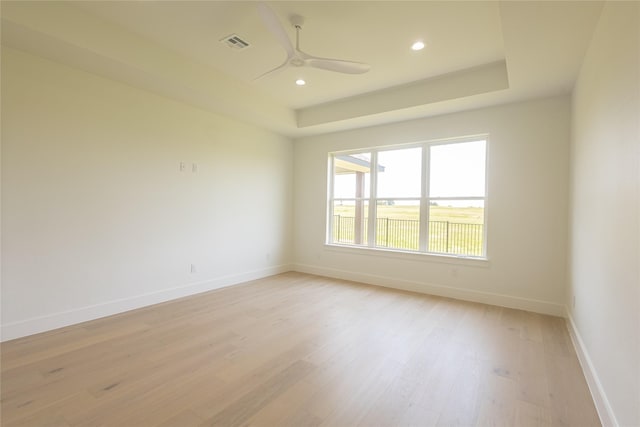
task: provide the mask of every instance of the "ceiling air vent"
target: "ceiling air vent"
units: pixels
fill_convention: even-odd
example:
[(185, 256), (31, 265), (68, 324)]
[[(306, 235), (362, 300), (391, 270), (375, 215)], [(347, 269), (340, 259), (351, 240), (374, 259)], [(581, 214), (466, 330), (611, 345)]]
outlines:
[(245, 41), (235, 34), (232, 34), (228, 36), (220, 40), (220, 41), (225, 43), (231, 48), (239, 50), (244, 49), (250, 46), (248, 42)]

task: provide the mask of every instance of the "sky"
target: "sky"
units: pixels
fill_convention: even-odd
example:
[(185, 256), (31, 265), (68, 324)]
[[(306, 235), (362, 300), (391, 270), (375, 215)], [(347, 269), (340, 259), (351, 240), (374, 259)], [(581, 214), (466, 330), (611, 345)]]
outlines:
[[(482, 140), (470, 142), (435, 145), (430, 145), (430, 197), (483, 197), (485, 190), (486, 142)], [(378, 198), (405, 197), (420, 197), (421, 189), (421, 147), (378, 152), (378, 164), (384, 166), (385, 170), (378, 173)], [(335, 176), (335, 198), (348, 198), (355, 197), (355, 174)], [(369, 195), (369, 174), (365, 176), (365, 195)], [(465, 201), (463, 205), (470, 206), (479, 204)], [(444, 202), (440, 204), (460, 205), (460, 203), (448, 202)]]

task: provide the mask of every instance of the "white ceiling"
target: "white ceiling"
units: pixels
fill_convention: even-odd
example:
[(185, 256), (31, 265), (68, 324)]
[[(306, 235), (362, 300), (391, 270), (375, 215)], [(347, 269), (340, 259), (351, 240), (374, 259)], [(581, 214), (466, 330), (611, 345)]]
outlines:
[[(313, 55), (370, 63), (372, 71), (361, 75), (351, 75), (304, 67), (294, 68), (254, 81), (257, 76), (282, 63), (287, 54), (261, 22), (256, 2), (184, 1), (107, 2), (91, 1), (83, 2), (2, 2), (3, 44), (28, 51), (122, 81), (293, 136), (406, 119), (570, 92), (601, 9), (601, 2), (449, 1), (305, 1), (268, 3), (286, 27), (292, 40), (296, 37), (288, 18), (295, 13), (306, 17), (301, 36), (301, 49)], [(218, 41), (233, 32), (250, 43), (250, 48), (235, 51)], [(408, 49), (413, 41), (420, 39), (428, 46), (418, 53)], [(294, 79), (302, 77), (309, 83), (303, 87), (295, 86)]]
[[(291, 40), (295, 40), (295, 31), (288, 19), (293, 13), (306, 17), (301, 36), (301, 49), (313, 55), (370, 63), (372, 70), (364, 75), (348, 75), (310, 68), (291, 68), (282, 73), (254, 82), (256, 88), (267, 92), (290, 108), (299, 108), (426, 78), (503, 59), (504, 54), (498, 2), (318, 2), (272, 2), (271, 6), (289, 32)], [(256, 77), (282, 63), (287, 55), (260, 21), (255, 2), (93, 2), (81, 4), (83, 8), (195, 60), (249, 83)], [(233, 32), (251, 44), (250, 48), (239, 51), (231, 49), (218, 41)], [(429, 47), (421, 52), (410, 51), (410, 44), (417, 39), (424, 39)], [(294, 81), (301, 76), (309, 82), (305, 88), (296, 87)]]

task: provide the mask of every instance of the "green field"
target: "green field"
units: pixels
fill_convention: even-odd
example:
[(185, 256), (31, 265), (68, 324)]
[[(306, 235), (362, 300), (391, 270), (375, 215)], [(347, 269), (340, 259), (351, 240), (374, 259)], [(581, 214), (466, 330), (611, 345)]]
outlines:
[[(430, 206), (429, 217), (429, 238), (428, 245), (431, 252), (479, 256), (483, 256), (483, 231), (484, 209), (480, 207), (464, 207)], [(376, 225), (376, 246), (409, 250), (419, 250), (419, 206), (408, 205), (377, 205), (377, 212), (378, 221)], [(333, 236), (334, 242), (349, 243), (354, 244), (356, 222), (354, 221), (355, 211), (355, 206), (334, 206), (334, 225)], [(366, 244), (366, 231), (364, 231), (362, 244)], [(363, 231), (367, 226), (367, 218), (365, 218)]]
[[(436, 206), (430, 206), (430, 221), (446, 221), (459, 223), (482, 224), (484, 220), (484, 209), (479, 207), (458, 207)], [(394, 205), (392, 206), (382, 205), (377, 206), (378, 218), (406, 219), (415, 220), (419, 219), (419, 206), (412, 206)], [(350, 216), (354, 216), (354, 206), (334, 206), (334, 215)]]

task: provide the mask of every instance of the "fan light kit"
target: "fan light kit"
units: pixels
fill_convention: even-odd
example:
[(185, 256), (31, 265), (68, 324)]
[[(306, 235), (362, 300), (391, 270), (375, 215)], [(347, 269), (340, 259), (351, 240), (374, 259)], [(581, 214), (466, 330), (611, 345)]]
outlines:
[(291, 19), (291, 23), (296, 30), (296, 40), (295, 49), (292, 44), (285, 29), (282, 25), (274, 11), (266, 3), (258, 3), (258, 10), (261, 18), (265, 26), (272, 34), (287, 53), (287, 57), (281, 65), (257, 77), (254, 81), (282, 70), (291, 66), (296, 67), (301, 67), (308, 66), (325, 70), (348, 74), (360, 74), (365, 73), (370, 70), (370, 65), (364, 63), (312, 56), (300, 50), (299, 43), (300, 31), (304, 22), (304, 18), (298, 15), (294, 15)]

